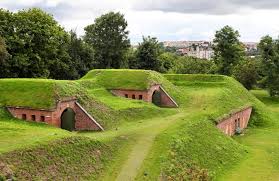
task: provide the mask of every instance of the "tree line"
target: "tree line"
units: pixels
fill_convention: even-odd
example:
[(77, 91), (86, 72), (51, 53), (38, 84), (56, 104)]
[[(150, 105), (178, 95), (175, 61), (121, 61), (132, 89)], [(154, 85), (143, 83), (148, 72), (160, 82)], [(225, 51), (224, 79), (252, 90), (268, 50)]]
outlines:
[(260, 56), (252, 59), (245, 55), (245, 48), (239, 39), (241, 34), (228, 25), (216, 32), (213, 44), (214, 55), (212, 60), (207, 60), (177, 55), (172, 48), (165, 47), (154, 37), (143, 37), (143, 40), (136, 48), (131, 46), (129, 35), (127, 28), (128, 24), (123, 14), (116, 12), (110, 12), (95, 19), (93, 23), (84, 28), (85, 33), (83, 37), (78, 37), (75, 31), (66, 32), (51, 15), (37, 8), (22, 10), (14, 13), (0, 8), (0, 78), (13, 77), (65, 79), (77, 79), (81, 77), (93, 68), (116, 68), (145, 69), (154, 70), (163, 73), (198, 74), (220, 74), (234, 77), (243, 84), (246, 88), (250, 89), (256, 86), (267, 88), (272, 96), (279, 95), (279, 40), (275, 40), (268, 36), (263, 37), (258, 47), (260, 51)]

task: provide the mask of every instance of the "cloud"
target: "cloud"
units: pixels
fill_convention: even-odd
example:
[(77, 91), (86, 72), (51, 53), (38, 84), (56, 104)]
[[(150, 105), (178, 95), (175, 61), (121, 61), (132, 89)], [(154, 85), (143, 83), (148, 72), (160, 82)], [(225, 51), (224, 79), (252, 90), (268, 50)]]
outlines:
[(279, 7), (279, 1), (265, 0), (267, 1), (259, 0), (181, 0), (166, 0), (162, 1), (156, 0), (144, 0), (146, 1), (135, 0), (71, 0), (0, 0), (0, 7), (15, 11), (28, 8), (37, 7), (41, 8), (54, 16), (55, 19), (67, 30), (75, 29), (79, 35), (83, 35), (85, 26), (93, 23), (95, 18), (109, 11), (119, 11), (124, 14), (128, 22), (128, 28), (130, 32), (131, 42), (136, 43), (142, 40), (142, 36), (147, 36), (149, 35), (157, 37), (160, 41), (171, 40), (211, 40), (214, 36), (215, 31), (226, 25), (230, 25), (240, 31), (242, 41), (257, 41), (263, 36), (267, 34), (275, 36), (279, 35), (279, 21), (275, 21), (274, 17), (279, 17), (279, 12), (275, 9)]
[(213, 14), (217, 15), (230, 14), (236, 13), (248, 9), (279, 9), (279, 0), (163, 0), (165, 1), (157, 0), (147, 0), (143, 1), (139, 0), (133, 4), (133, 8), (137, 10), (151, 11), (152, 10), (167, 12), (173, 12), (193, 14), (193, 13), (198, 14)]

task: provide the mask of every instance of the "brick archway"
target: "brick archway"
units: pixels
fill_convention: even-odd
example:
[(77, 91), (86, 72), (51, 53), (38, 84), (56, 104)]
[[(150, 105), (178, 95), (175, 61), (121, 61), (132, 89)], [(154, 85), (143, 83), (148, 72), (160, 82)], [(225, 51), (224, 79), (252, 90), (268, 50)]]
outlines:
[(68, 109), (71, 109), (75, 114), (75, 119), (74, 123), (71, 127), (70, 131), (77, 130), (77, 131), (86, 130), (104, 131), (103, 127), (78, 103), (76, 98), (69, 98), (65, 97), (58, 101), (57, 102), (56, 107), (52, 109), (36, 109), (25, 107), (7, 107), (10, 113), (16, 118), (32, 121), (37, 122), (43, 122), (57, 127), (62, 128), (62, 122), (61, 118), (64, 111)]
[(167, 107), (174, 108), (178, 107), (178, 105), (172, 98), (163, 88), (160, 84), (155, 84), (151, 86), (149, 87), (151, 88), (144, 90), (140, 90), (122, 89), (115, 89), (111, 90), (112, 94), (116, 95), (117, 96), (133, 99), (135, 99), (142, 100), (147, 102), (154, 103), (152, 99), (153, 97), (153, 93), (157, 91), (158, 92), (161, 94), (158, 94), (158, 101), (160, 96), (160, 104), (154, 104), (161, 107)]
[(158, 106), (161, 106), (161, 91), (160, 91), (156, 89), (157, 90), (154, 90), (152, 94), (152, 98), (150, 99), (152, 99), (152, 103)]
[(61, 128), (66, 130), (71, 131), (75, 130), (76, 116), (75, 110), (70, 107), (67, 107), (67, 108), (63, 110), (60, 117), (61, 123)]

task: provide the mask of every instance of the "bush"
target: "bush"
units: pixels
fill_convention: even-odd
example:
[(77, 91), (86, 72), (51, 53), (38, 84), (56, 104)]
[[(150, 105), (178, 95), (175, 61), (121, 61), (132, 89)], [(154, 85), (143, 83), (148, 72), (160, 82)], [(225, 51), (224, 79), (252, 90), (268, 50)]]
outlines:
[(257, 72), (256, 61), (252, 59), (248, 59), (240, 62), (239, 64), (234, 67), (233, 72), (233, 77), (239, 81), (239, 82), (243, 84), (243, 86), (249, 90), (253, 88), (254, 85), (256, 85), (258, 77), (259, 77)]

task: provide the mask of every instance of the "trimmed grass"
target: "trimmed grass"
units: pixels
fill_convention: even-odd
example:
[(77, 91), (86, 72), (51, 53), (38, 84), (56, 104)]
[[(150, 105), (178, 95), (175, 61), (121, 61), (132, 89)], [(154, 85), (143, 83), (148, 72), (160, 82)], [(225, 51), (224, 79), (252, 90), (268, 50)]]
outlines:
[[(189, 113), (189, 115), (185, 117), (183, 121), (178, 124), (173, 125), (161, 133), (156, 136), (155, 141), (140, 170), (135, 180), (155, 180), (159, 179), (180, 180), (203, 180), (214, 179), (231, 167), (239, 162), (248, 154), (246, 148), (229, 137), (217, 130), (214, 124), (218, 119), (232, 110), (237, 109), (245, 105), (250, 104), (256, 106), (263, 106), (259, 101), (239, 84), (232, 79), (226, 77), (226, 82), (222, 87), (216, 86), (207, 86), (207, 80), (204, 84), (200, 81), (196, 84), (185, 81), (183, 86), (179, 86), (184, 96), (189, 97), (189, 101), (181, 105), (181, 111)], [(178, 86), (176, 80), (172, 82)], [(185, 75), (181, 75), (183, 80)], [(224, 81), (223, 77), (220, 81)]]
[[(251, 104), (254, 109), (250, 123), (251, 128), (256, 126), (248, 132), (247, 137), (254, 131), (274, 128), (273, 120), (278, 114), (270, 114), (271, 109), (267, 107), (233, 79), (225, 76), (207, 75), (162, 75), (152, 71), (128, 70), (93, 70), (81, 80), (75, 81), (54, 81), (54, 97), (76, 96), (81, 104), (105, 127), (106, 131), (95, 133), (90, 132), (72, 133), (44, 125), (19, 121), (10, 118), (4, 110), (0, 108), (0, 129), (9, 130), (1, 133), (0, 141), (3, 146), (0, 160), (8, 165), (15, 172), (17, 177), (21, 179), (28, 179), (32, 176), (36, 178), (56, 178), (78, 180), (113, 180), (117, 179), (122, 180), (130, 179), (145, 180), (172, 179), (215, 179), (235, 170), (234, 165), (243, 164), (242, 159), (249, 160), (257, 150), (252, 149), (252, 145), (260, 145), (261, 142), (255, 143), (253, 139), (241, 142), (242, 137), (233, 139), (222, 134), (214, 125), (221, 117), (232, 111)], [(175, 98), (179, 105), (179, 109), (163, 109), (141, 101), (129, 100), (113, 96), (107, 89), (116, 88), (122, 88), (145, 89), (154, 82), (159, 83)], [(275, 168), (278, 161), (276, 141), (277, 137), (273, 133), (274, 139), (269, 139), (269, 152), (274, 160)], [(250, 163), (256, 162), (258, 158), (266, 158), (267, 154), (263, 152), (257, 152), (264, 157), (255, 157)], [(268, 136), (263, 132), (258, 138)], [(35, 170), (39, 165), (40, 171)], [(8, 142), (15, 143), (10, 146)], [(261, 125), (267, 125), (262, 129)]]
[(266, 180), (275, 181), (279, 180), (279, 141), (279, 98), (272, 98), (268, 95), (267, 91), (261, 90), (254, 90), (250, 91), (255, 95), (267, 105), (270, 111), (272, 124), (267, 127), (263, 128), (250, 128), (243, 137), (236, 137), (235, 139), (242, 144), (248, 147), (250, 152), (248, 158), (236, 165), (232, 171), (230, 171), (222, 177), (221, 176), (220, 180), (244, 180), (242, 181), (249, 180)]
[(96, 69), (98, 70), (93, 70), (86, 74), (82, 79), (82, 80), (86, 79), (90, 79), (96, 81), (96, 83), (106, 88), (107, 89), (125, 89), (140, 90), (144, 90), (148, 89), (150, 85), (155, 84), (162, 84), (163, 82), (163, 76), (160, 74), (154, 71), (141, 70), (119, 69)]
[(55, 81), (53, 80), (41, 79), (0, 79), (0, 106), (22, 106), (36, 108), (54, 108), (55, 106), (55, 97), (56, 99), (55, 90)]
[(41, 143), (46, 143), (53, 140), (60, 138), (66, 137), (71, 135), (70, 133), (64, 130), (55, 128), (45, 124), (39, 123), (34, 123), (20, 120), (16, 120), (10, 117), (4, 109), (5, 108), (0, 108), (0, 153), (7, 152), (18, 149), (29, 147), (33, 147)]
[(6, 168), (0, 171), (6, 170), (6, 172), (2, 173), (2, 177), (10, 174), (14, 175), (15, 179), (22, 180), (57, 180), (58, 178), (61, 180), (86, 180), (90, 179), (95, 180), (104, 172), (104, 168), (111, 163), (111, 161), (115, 156), (118, 151), (125, 143), (125, 139), (121, 138), (116, 138), (108, 142), (103, 143), (86, 137), (67, 137), (69, 138), (60, 139), (47, 144), (41, 144), (34, 148), (19, 150), (14, 151), (0, 155), (0, 162), (1, 164), (5, 163)]

